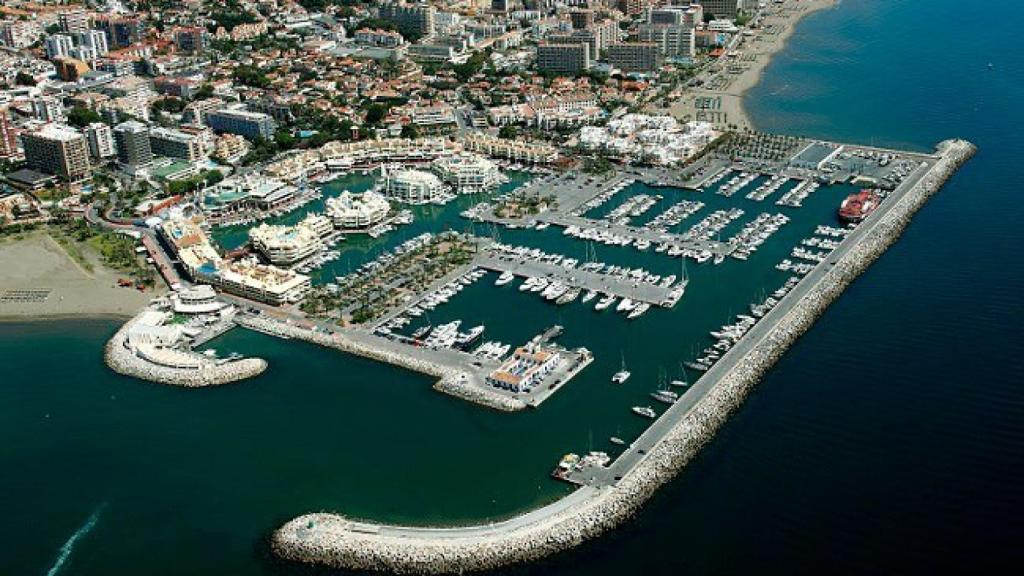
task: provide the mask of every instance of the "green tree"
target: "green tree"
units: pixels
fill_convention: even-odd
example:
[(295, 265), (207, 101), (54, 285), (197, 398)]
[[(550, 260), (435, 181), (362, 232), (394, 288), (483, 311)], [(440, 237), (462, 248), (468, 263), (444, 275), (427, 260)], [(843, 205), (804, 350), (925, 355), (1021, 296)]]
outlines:
[(68, 122), (72, 125), (79, 127), (84, 127), (91, 123), (98, 122), (101, 120), (100, 114), (90, 109), (80, 106), (75, 106), (68, 112)]
[(32, 76), (26, 72), (22, 71), (18, 71), (16, 75), (15, 81), (17, 85), (26, 86), (36, 86), (36, 81)]

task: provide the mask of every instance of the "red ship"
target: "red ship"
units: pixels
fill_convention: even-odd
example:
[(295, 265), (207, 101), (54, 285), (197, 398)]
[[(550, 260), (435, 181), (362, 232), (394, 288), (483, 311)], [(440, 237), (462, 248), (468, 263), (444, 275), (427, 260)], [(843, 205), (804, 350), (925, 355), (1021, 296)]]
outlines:
[(841, 204), (838, 212), (839, 220), (846, 222), (861, 222), (877, 208), (881, 201), (880, 196), (871, 190), (865, 189), (857, 193), (849, 195)]

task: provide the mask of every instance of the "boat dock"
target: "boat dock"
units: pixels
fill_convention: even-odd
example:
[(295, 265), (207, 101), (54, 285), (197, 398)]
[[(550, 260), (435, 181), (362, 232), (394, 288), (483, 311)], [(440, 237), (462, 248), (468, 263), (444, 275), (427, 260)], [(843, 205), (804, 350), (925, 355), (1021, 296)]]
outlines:
[(540, 260), (526, 259), (511, 260), (483, 250), (473, 260), (475, 266), (501, 273), (508, 272), (523, 278), (536, 277), (560, 282), (566, 285), (590, 290), (660, 306), (668, 297), (674, 286), (667, 287), (638, 281), (628, 277), (622, 277), (582, 270), (578, 268), (570, 268)]

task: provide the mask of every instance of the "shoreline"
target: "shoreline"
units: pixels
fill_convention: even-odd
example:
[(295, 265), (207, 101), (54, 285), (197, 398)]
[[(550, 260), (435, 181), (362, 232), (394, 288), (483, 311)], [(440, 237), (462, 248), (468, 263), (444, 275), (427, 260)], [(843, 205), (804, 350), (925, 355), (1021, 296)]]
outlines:
[(311, 513), (291, 520), (274, 532), (270, 545), (277, 556), (294, 561), (345, 569), (437, 574), (490, 569), (531, 561), (570, 548), (610, 530), (634, 515), (657, 490), (681, 471), (737, 409), (754, 386), (795, 341), (799, 339), (849, 286), (901, 236), (913, 216), (977, 150), (971, 143), (951, 139), (937, 145), (938, 161), (869, 225), (829, 267), (818, 267), (813, 281), (790, 309), (769, 327), (748, 353), (736, 359), (681, 418), (653, 445), (641, 461), (624, 473), (617, 484), (601, 488), (585, 486), (559, 501), (500, 523), (456, 528), (407, 527), (357, 522), (333, 513)]
[(745, 71), (734, 78), (726, 90), (712, 90), (703, 87), (688, 89), (679, 100), (672, 103), (668, 110), (671, 115), (681, 119), (688, 116), (690, 120), (696, 119), (695, 99), (700, 97), (721, 98), (721, 104), (717, 111), (724, 116), (707, 119), (722, 128), (732, 124), (735, 130), (756, 129), (747, 112), (745, 105), (746, 94), (761, 81), (764, 71), (771, 63), (776, 54), (784, 50), (797, 27), (807, 16), (836, 6), (840, 0), (801, 0), (796, 3), (788, 2), (783, 8), (791, 11), (798, 8), (799, 12), (790, 12), (780, 18), (776, 13), (766, 17), (761, 24), (773, 24), (781, 26), (780, 33), (764, 41), (763, 30), (756, 36), (745, 41), (738, 51), (742, 53), (753, 52), (757, 54), (757, 58)]
[(38, 298), (20, 301), (0, 302), (0, 322), (59, 320), (78, 318), (113, 318), (123, 320), (133, 317), (159, 293), (159, 287), (141, 292), (133, 287), (118, 287), (116, 281), (126, 275), (105, 265), (91, 247), (82, 244), (80, 257), (88, 262), (90, 269), (86, 270), (46, 230), (35, 230), (18, 239), (9, 238), (0, 243), (0, 268), (5, 272), (0, 277), (0, 295), (10, 291), (29, 291), (45, 293)]

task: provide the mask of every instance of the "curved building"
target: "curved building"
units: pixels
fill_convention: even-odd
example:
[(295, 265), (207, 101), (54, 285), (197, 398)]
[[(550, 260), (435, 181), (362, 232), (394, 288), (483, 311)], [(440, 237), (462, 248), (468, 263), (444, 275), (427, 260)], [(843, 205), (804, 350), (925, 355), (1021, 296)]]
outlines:
[(431, 173), (417, 170), (400, 168), (398, 169), (385, 171), (385, 189), (388, 197), (400, 202), (411, 204), (424, 204), (430, 202), (442, 194), (444, 186), (440, 178)]
[(431, 165), (433, 170), (443, 181), (451, 186), (460, 194), (478, 193), (488, 191), (505, 181), (496, 164), (478, 155), (469, 153), (461, 153), (436, 159)]
[(360, 194), (353, 194), (347, 190), (334, 198), (330, 198), (325, 201), (326, 213), (336, 228), (345, 229), (366, 228), (379, 223), (385, 219), (390, 209), (388, 201), (380, 194), (370, 191)]

